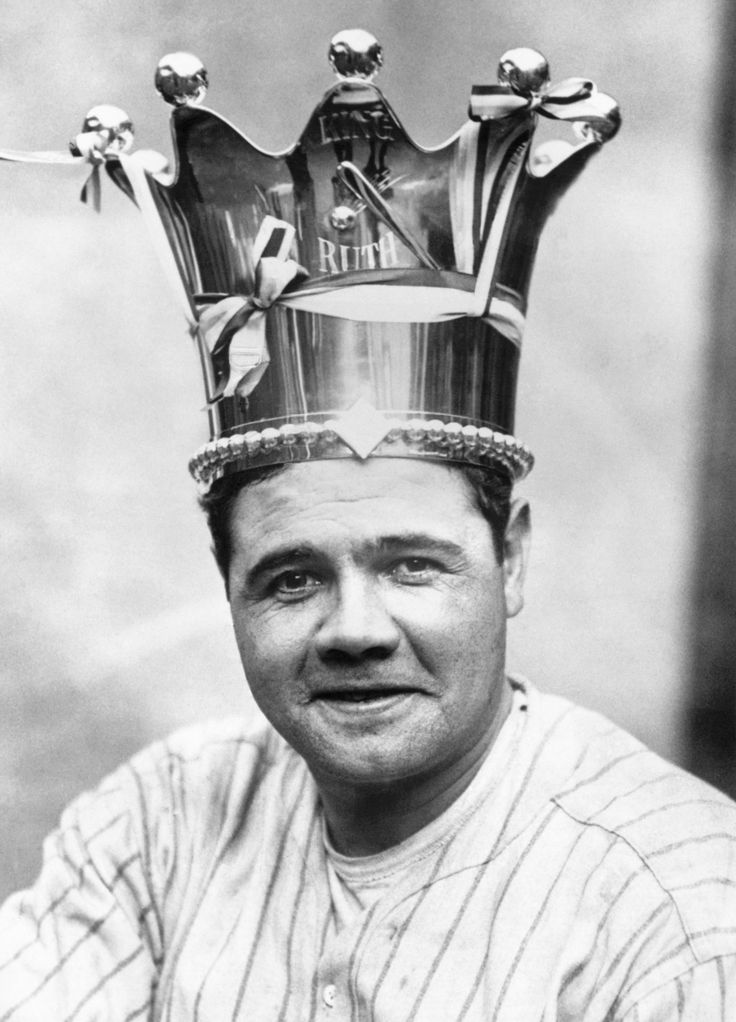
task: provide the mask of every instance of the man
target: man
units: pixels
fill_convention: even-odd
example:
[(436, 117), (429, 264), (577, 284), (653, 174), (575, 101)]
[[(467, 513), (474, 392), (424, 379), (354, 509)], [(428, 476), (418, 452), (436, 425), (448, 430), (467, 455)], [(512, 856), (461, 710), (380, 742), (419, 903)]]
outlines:
[[(505, 675), (505, 621), (521, 609), (530, 524), (528, 506), (511, 500), (511, 484), (531, 466), (529, 453), (511, 435), (515, 370), (534, 236), (554, 198), (615, 123), (611, 106), (580, 79), (550, 90), (539, 54), (516, 50), (502, 58), (502, 84), (477, 92), (471, 124), (421, 171), (396, 119), (368, 79), (380, 61), (373, 41), (351, 34), (333, 39), (333, 62), (345, 79), (329, 92), (294, 151), (272, 163), (211, 114), (185, 104), (203, 75), (168, 59), (159, 77), (174, 84), (180, 167), (174, 185), (129, 158), (109, 166), (174, 242), (175, 269), (196, 301), (200, 344), (215, 439), (194, 459), (245, 673), (265, 721), (192, 728), (143, 753), (70, 808), (49, 843), (40, 882), (8, 902), (0, 915), (0, 1021), (318, 1019), (640, 1022), (736, 1018), (736, 806), (658, 758), (612, 724)], [(533, 110), (555, 105), (599, 132), (577, 147), (548, 150), (536, 179), (526, 161)], [(249, 162), (257, 185), (234, 184), (239, 159)], [(489, 202), (485, 215), (466, 209), (481, 193)], [(309, 274), (285, 257), (295, 246)], [(451, 199), (437, 201), (444, 174)], [(236, 280), (250, 259), (249, 281)]]

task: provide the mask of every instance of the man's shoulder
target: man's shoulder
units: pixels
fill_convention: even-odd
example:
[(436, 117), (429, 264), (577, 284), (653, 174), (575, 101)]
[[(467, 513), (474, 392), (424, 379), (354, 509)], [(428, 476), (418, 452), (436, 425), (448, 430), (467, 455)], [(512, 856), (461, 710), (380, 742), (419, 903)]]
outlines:
[[(275, 786), (281, 791), (302, 781), (303, 766), (301, 760), (258, 713), (249, 718), (231, 717), (184, 727), (144, 748), (107, 777), (93, 790), (80, 795), (62, 816), (62, 827), (73, 825), (84, 839), (108, 830), (108, 821), (124, 821), (140, 843), (148, 845), (150, 834), (162, 835), (166, 830), (175, 828), (181, 837), (186, 833), (190, 841), (207, 843), (229, 823), (240, 817), (242, 807), (265, 797), (265, 790)], [(119, 840), (111, 829), (111, 841)]]
[(599, 713), (581, 707), (562, 697), (543, 692), (523, 681), (535, 735), (535, 744), (539, 758), (557, 762), (559, 767), (552, 772), (555, 789), (553, 799), (582, 821), (591, 822), (614, 829), (631, 828), (645, 820), (643, 813), (666, 814), (657, 821), (658, 827), (671, 818), (667, 814), (680, 803), (705, 821), (725, 816), (731, 827), (736, 826), (736, 803), (721, 792), (655, 753), (634, 736)]
[(558, 697), (540, 695), (549, 719), (559, 723), (559, 740), (569, 746), (568, 758), (576, 760), (552, 797), (558, 805), (581, 822), (598, 826), (620, 835), (645, 853), (662, 852), (662, 837), (705, 840), (713, 828), (736, 842), (736, 803), (723, 793), (652, 751), (639, 740), (598, 713), (581, 708)]
[(225, 768), (234, 761), (243, 758), (255, 765), (275, 764), (290, 752), (289, 747), (257, 711), (247, 717), (233, 716), (196, 723), (179, 728), (164, 739), (152, 743), (133, 756), (126, 766), (144, 775), (159, 771), (163, 765), (176, 761), (193, 774), (200, 772), (207, 775), (213, 768)]
[(536, 693), (538, 717), (557, 729), (556, 743), (570, 759), (570, 768), (550, 797), (555, 806), (583, 829), (592, 828), (607, 832), (621, 852), (660, 892), (661, 898), (675, 908), (686, 938), (699, 960), (707, 960), (715, 954), (733, 952), (736, 931), (736, 804), (717, 790), (655, 754), (634, 737), (597, 714), (574, 706), (561, 699)]
[(172, 777), (186, 789), (190, 800), (202, 798), (210, 804), (220, 796), (232, 798), (234, 793), (244, 793), (251, 788), (267, 782), (273, 775), (302, 769), (302, 761), (264, 718), (257, 711), (248, 717), (230, 717), (202, 722), (181, 728), (137, 753), (121, 770), (131, 772), (148, 790), (161, 786), (173, 792)]

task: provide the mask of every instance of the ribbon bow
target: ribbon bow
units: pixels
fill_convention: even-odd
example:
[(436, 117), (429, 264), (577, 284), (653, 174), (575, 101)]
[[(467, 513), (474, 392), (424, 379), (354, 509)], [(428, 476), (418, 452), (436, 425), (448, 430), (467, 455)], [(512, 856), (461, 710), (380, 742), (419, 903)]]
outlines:
[(100, 212), (100, 167), (104, 162), (104, 157), (92, 153), (86, 154), (58, 151), (19, 151), (2, 149), (0, 153), (0, 161), (22, 163), (76, 165), (91, 165), (91, 170), (81, 189), (80, 198), (83, 203), (92, 205), (96, 212)]
[(237, 394), (246, 398), (256, 388), (270, 363), (266, 334), (266, 311), (278, 302), (289, 286), (306, 278), (307, 272), (294, 260), (276, 256), (261, 256), (256, 267), (254, 294), (248, 297), (230, 296), (205, 309), (199, 320), (199, 328), (213, 360), (227, 351), (230, 375), (222, 380), (211, 397), (210, 402)]
[(536, 111), (549, 118), (568, 121), (580, 120), (598, 111), (596, 104), (589, 102), (596, 92), (595, 84), (588, 79), (573, 77), (537, 91), (516, 87), (512, 84), (504, 84), (473, 87), (469, 107), (469, 118), (476, 121), (498, 120), (522, 113)]

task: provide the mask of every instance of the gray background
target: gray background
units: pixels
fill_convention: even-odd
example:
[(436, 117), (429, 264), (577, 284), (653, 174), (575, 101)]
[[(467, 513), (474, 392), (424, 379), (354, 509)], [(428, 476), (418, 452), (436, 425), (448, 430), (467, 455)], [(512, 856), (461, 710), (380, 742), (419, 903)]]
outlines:
[[(153, 70), (163, 52), (190, 49), (207, 63), (212, 84), (207, 101), (265, 148), (283, 148), (293, 141), (331, 78), (324, 56), (330, 36), (341, 27), (362, 26), (377, 33), (387, 62), (378, 82), (409, 131), (423, 144), (439, 144), (462, 123), (471, 84), (493, 82), (499, 56), (512, 45), (534, 45), (547, 54), (554, 78), (588, 75), (622, 103), (626, 124), (562, 203), (541, 244), (522, 363), (517, 434), (531, 445), (539, 461), (523, 492), (532, 501), (536, 531), (526, 610), (511, 626), (510, 664), (539, 683), (604, 712), (670, 757), (682, 757), (681, 726), (701, 404), (706, 337), (712, 113), (719, 20), (716, 0), (650, 0), (646, 5), (600, 0), (500, 4), (463, 0), (445, 4), (415, 0), (170, 3), (152, 4), (5, 0), (0, 18), (0, 145), (22, 149), (64, 148), (93, 103), (123, 105), (136, 122), (138, 146), (169, 151), (167, 111), (152, 89)], [(0, 612), (4, 654), (0, 679), (0, 895), (31, 879), (40, 862), (40, 842), (67, 800), (141, 745), (194, 718), (249, 709), (229, 627), (226, 606), (185, 464), (206, 430), (196, 357), (133, 205), (106, 187), (101, 217), (78, 204), (79, 172), (1, 165), (0, 170), (0, 269), (2, 406), (0, 507), (4, 582)]]

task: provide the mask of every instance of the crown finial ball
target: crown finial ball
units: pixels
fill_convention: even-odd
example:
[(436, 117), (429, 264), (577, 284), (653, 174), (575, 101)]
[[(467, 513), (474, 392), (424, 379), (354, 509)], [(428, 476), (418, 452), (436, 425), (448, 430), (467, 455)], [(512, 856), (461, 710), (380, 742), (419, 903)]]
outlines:
[(133, 144), (134, 134), (132, 121), (125, 111), (113, 105), (102, 104), (89, 109), (82, 126), (83, 147), (90, 150), (94, 149), (97, 153), (110, 155), (124, 153), (130, 150)]
[(207, 71), (199, 58), (187, 52), (176, 52), (165, 55), (159, 62), (155, 74), (155, 87), (165, 101), (173, 106), (196, 105), (204, 99), (209, 84)]
[(352, 29), (339, 32), (331, 40), (328, 54), (330, 64), (339, 78), (360, 78), (369, 81), (373, 79), (383, 65), (383, 50), (377, 39), (370, 33), (361, 29)]
[(330, 214), (330, 221), (333, 228), (341, 232), (352, 229), (354, 227), (356, 219), (356, 214), (354, 210), (348, 206), (340, 205), (334, 208)]
[(520, 47), (506, 51), (499, 62), (498, 77), (500, 83), (509, 85), (516, 91), (521, 93), (538, 92), (549, 83), (550, 77), (549, 65), (546, 59), (540, 52), (530, 48)]

